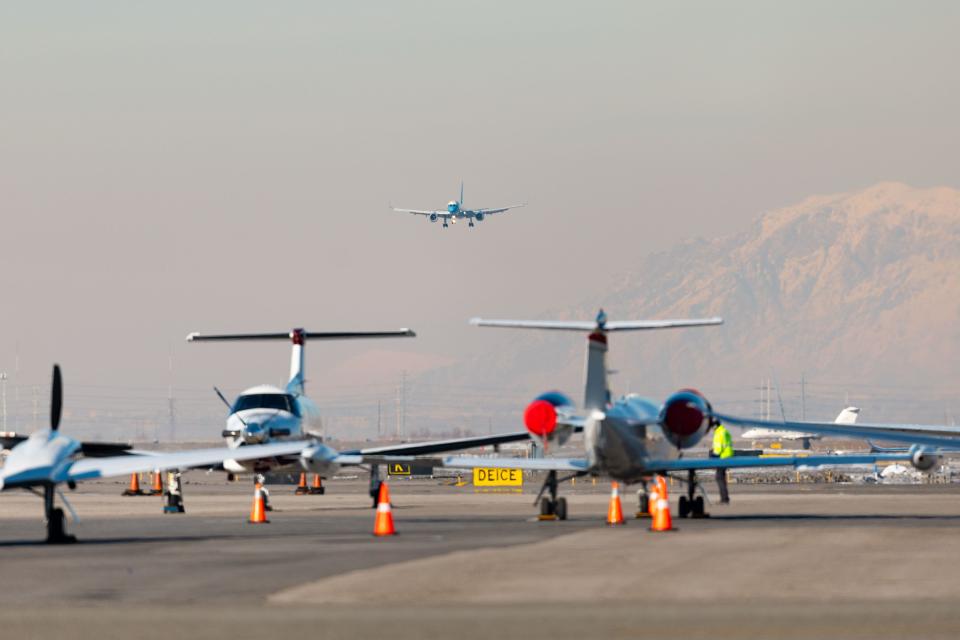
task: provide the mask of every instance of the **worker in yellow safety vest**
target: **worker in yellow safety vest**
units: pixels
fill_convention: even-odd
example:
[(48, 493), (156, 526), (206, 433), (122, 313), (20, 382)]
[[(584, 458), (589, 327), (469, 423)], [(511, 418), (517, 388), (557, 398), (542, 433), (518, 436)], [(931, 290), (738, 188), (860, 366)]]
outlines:
[[(729, 458), (734, 455), (733, 443), (731, 434), (722, 423), (717, 422), (715, 428), (713, 438), (713, 445), (710, 456), (721, 459)], [(720, 503), (725, 504), (730, 503), (727, 482), (726, 468), (717, 468), (716, 473), (716, 479), (720, 493), (721, 498)]]

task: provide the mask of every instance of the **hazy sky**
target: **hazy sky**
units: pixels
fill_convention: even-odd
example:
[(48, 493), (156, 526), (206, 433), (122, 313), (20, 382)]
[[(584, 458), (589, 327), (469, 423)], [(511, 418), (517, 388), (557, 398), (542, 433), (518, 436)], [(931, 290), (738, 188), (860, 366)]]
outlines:
[[(0, 283), (0, 365), (26, 384), (45, 382), (50, 362), (61, 361), (69, 384), (161, 388), (169, 384), (168, 355), (174, 350), (176, 386), (201, 389), (215, 383), (234, 389), (261, 381), (283, 382), (288, 355), (286, 346), (185, 345), (188, 331), (414, 327), (422, 337), (408, 341), (310, 346), (309, 375), (318, 384), (393, 381), (399, 368), (421, 368), (495, 348), (503, 339), (466, 326), (471, 315), (531, 316), (589, 301), (642, 256), (686, 238), (740, 229), (758, 213), (818, 193), (844, 191), (891, 179), (922, 186), (960, 186), (960, 85), (956, 80), (960, 4), (952, 2), (745, 2), (623, 3), (485, 2), (97, 2), (3, 3), (0, 7)], [(388, 210), (388, 205), (441, 208), (465, 180), (467, 205), (491, 206), (529, 201), (529, 207), (473, 228), (446, 229)]]

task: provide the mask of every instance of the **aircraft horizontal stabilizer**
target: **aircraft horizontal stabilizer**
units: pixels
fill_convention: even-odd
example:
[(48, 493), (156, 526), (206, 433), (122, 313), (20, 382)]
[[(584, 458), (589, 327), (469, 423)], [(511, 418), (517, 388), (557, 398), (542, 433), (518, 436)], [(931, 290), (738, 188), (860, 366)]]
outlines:
[[(384, 331), (350, 331), (328, 332), (313, 332), (300, 330), (299, 334), (303, 339), (318, 340), (331, 340), (404, 337), (416, 337), (415, 331), (406, 328), (396, 330)], [(289, 332), (233, 334), (202, 334), (194, 332), (188, 335), (186, 339), (189, 342), (212, 341), (247, 341), (270, 340), (293, 340), (298, 334), (298, 330)]]
[(600, 323), (593, 321), (536, 321), (514, 320), (490, 320), (479, 318), (470, 319), (470, 324), (477, 326), (574, 331), (589, 332), (599, 330), (611, 332), (616, 331), (632, 331), (719, 325), (723, 323), (722, 318), (715, 318), (632, 321), (615, 321)]

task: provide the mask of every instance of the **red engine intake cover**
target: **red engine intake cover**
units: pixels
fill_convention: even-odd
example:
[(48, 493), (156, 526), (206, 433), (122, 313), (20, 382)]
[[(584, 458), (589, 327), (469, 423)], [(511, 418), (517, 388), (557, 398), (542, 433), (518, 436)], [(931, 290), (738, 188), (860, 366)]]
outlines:
[(527, 429), (533, 434), (542, 438), (545, 438), (555, 430), (557, 423), (557, 413), (553, 404), (545, 400), (538, 399), (529, 404), (525, 410), (524, 415), (524, 422)]
[(709, 429), (711, 409), (709, 404), (701, 394), (695, 390), (687, 389), (674, 394), (667, 399), (662, 409), (660, 421), (664, 428), (667, 436), (675, 445), (681, 448), (689, 448), (696, 444)]

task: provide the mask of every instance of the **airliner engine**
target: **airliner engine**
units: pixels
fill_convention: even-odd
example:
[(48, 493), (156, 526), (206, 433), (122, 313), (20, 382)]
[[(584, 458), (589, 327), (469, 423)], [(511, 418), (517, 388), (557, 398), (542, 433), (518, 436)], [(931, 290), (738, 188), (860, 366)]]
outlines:
[(673, 394), (665, 402), (660, 413), (660, 422), (663, 427), (666, 437), (678, 448), (690, 448), (697, 444), (707, 432), (711, 426), (712, 407), (701, 393), (692, 389), (684, 389)]
[(911, 463), (917, 470), (924, 471), (929, 471), (940, 462), (940, 456), (928, 451), (922, 449), (918, 449), (912, 454)]
[(481, 222), (484, 220), (485, 214), (482, 212), (478, 212), (475, 214), (475, 218), (477, 222)]
[(438, 218), (438, 214), (434, 212), (435, 213), (430, 213), (429, 218), (431, 222), (436, 222)]

